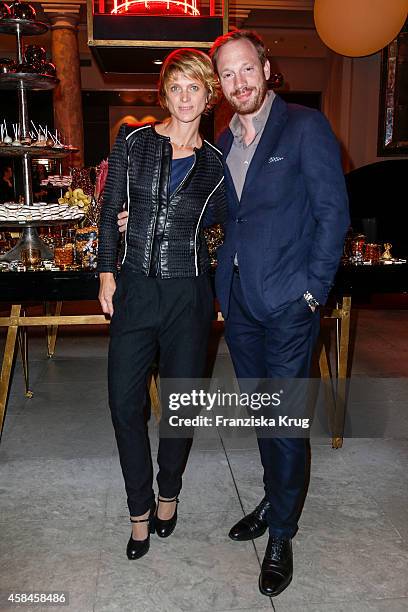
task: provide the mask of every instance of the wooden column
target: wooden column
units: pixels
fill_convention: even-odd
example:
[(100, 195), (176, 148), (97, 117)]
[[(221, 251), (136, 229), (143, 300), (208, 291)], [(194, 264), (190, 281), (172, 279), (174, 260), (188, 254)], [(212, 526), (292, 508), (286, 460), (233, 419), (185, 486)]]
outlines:
[(72, 166), (79, 167), (84, 165), (84, 147), (83, 124), (81, 89), (80, 64), (77, 30), (78, 19), (76, 15), (71, 13), (48, 14), (51, 23), (52, 45), (52, 60), (55, 65), (60, 82), (53, 92), (55, 126), (63, 135), (67, 142), (79, 148), (79, 152), (75, 153), (64, 159), (63, 164), (65, 168)]

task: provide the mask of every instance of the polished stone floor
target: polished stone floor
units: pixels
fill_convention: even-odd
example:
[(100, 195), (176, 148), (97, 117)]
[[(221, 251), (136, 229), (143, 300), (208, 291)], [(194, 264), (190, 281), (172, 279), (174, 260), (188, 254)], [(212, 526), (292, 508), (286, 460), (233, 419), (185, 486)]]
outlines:
[[(341, 450), (332, 450), (328, 438), (312, 442), (313, 466), (309, 491), (294, 548), (295, 575), (291, 587), (272, 601), (258, 593), (257, 579), (267, 536), (253, 543), (234, 543), (226, 537), (229, 527), (262, 498), (261, 467), (254, 437), (233, 439), (218, 434), (210, 439), (198, 434), (187, 466), (179, 508), (179, 523), (174, 534), (167, 541), (152, 536), (150, 553), (140, 561), (128, 562), (124, 553), (130, 530), (122, 480), (107, 403), (106, 378), (106, 333), (96, 330), (61, 331), (54, 359), (47, 359), (44, 339), (40, 332), (30, 340), (30, 375), (34, 398), (24, 399), (21, 366), (16, 365), (0, 450), (0, 588), (1, 592), (62, 591), (69, 592), (69, 605), (60, 609), (76, 612), (185, 612), (253, 612), (274, 609), (280, 612), (400, 612), (408, 610), (408, 440), (405, 434), (383, 439), (347, 439)], [(407, 397), (395, 396), (396, 380), (408, 377), (408, 310), (361, 310), (355, 313), (355, 346), (351, 372), (354, 377), (384, 378), (381, 388), (390, 402), (408, 408)], [(232, 368), (225, 345), (221, 338), (215, 363), (215, 372), (221, 375)], [(400, 408), (401, 431), (407, 431), (408, 413)], [(157, 449), (157, 429), (152, 421), (152, 449)], [(3, 606), (2, 610), (38, 610), (43, 608)], [(367, 383), (375, 390), (375, 380)]]

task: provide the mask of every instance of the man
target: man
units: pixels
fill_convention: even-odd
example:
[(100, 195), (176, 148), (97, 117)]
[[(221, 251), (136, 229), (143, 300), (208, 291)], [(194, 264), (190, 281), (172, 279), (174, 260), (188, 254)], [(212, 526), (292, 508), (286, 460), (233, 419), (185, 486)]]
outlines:
[[(325, 304), (340, 258), (345, 234), (349, 225), (347, 198), (338, 146), (327, 121), (321, 113), (303, 107), (287, 104), (266, 87), (271, 71), (262, 40), (253, 32), (234, 31), (216, 39), (210, 53), (225, 97), (236, 113), (218, 143), (224, 154), (229, 211), (224, 244), (218, 252), (216, 289), (225, 320), (225, 336), (238, 378), (308, 378), (312, 352), (319, 328), (318, 304)], [(235, 540), (247, 540), (261, 536), (269, 526), (269, 538), (259, 582), (261, 593), (275, 597), (287, 587), (293, 577), (291, 539), (295, 534), (305, 492), (307, 468), (307, 448), (305, 438), (257, 438), (264, 471), (265, 497), (256, 509), (233, 527), (228, 535)]]
[[(319, 328), (318, 306), (325, 303), (340, 259), (345, 234), (349, 225), (347, 198), (338, 145), (327, 121), (320, 112), (295, 105), (289, 105), (267, 88), (270, 69), (263, 42), (255, 33), (236, 30), (216, 39), (210, 52), (225, 97), (236, 113), (218, 142), (224, 156), (229, 213), (225, 231), (225, 241), (218, 251), (216, 290), (225, 320), (225, 335), (238, 379), (305, 378), (309, 376), (311, 356)], [(268, 596), (276, 596), (290, 584), (293, 571), (291, 540), (296, 532), (305, 492), (308, 468), (307, 442), (302, 438), (259, 438), (258, 442), (264, 473), (265, 496), (256, 509), (233, 526), (229, 534), (233, 540), (242, 541), (260, 537), (269, 527), (269, 538), (259, 579), (260, 592)]]

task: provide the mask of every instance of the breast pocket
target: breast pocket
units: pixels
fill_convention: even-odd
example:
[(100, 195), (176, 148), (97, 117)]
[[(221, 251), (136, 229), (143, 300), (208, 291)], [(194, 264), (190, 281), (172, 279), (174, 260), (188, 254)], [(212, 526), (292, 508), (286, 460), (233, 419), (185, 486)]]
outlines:
[(264, 172), (272, 174), (279, 174), (283, 173), (288, 174), (294, 174), (299, 172), (299, 167), (295, 160), (289, 157), (282, 156), (276, 155), (277, 156), (272, 155), (267, 159), (262, 168)]

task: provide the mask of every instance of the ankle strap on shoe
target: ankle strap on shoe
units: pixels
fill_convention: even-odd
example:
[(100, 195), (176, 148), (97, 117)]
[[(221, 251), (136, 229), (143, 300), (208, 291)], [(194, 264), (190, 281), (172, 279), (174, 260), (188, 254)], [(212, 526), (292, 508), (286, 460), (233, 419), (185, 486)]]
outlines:
[(175, 501), (177, 505), (179, 502), (178, 496), (172, 499), (163, 499), (159, 497), (158, 498), (158, 502), (165, 503), (170, 503)]
[(130, 516), (130, 522), (133, 523), (141, 523), (148, 522), (150, 519), (150, 517), (148, 517), (144, 519), (132, 519)]

